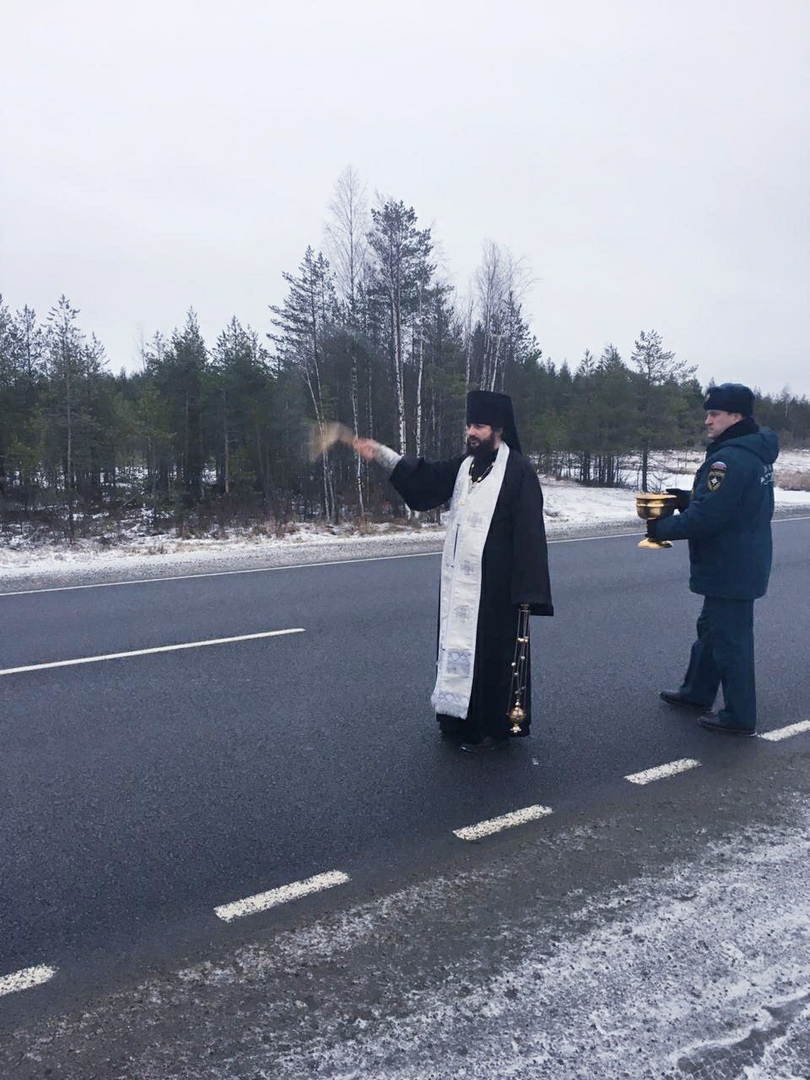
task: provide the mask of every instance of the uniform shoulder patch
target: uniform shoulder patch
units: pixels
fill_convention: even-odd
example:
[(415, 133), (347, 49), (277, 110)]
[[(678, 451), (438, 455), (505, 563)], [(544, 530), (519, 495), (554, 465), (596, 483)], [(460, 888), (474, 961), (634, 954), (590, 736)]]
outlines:
[(714, 492), (718, 490), (726, 476), (726, 467), (724, 464), (718, 468), (717, 463), (712, 463), (707, 480), (707, 487), (710, 492)]
[(714, 469), (724, 470), (728, 467), (726, 463), (720, 460), (716, 460), (711, 463), (711, 468)]

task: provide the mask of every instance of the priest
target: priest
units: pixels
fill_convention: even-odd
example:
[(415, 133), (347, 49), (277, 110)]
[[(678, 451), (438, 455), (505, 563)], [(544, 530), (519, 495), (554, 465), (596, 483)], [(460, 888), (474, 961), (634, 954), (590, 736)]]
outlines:
[[(390, 482), (412, 510), (425, 511), (450, 502), (442, 561), (436, 683), (430, 700), (443, 736), (457, 740), (465, 752), (478, 753), (506, 745), (510, 736), (509, 712), (513, 694), (513, 665), (521, 606), (534, 615), (553, 616), (541, 488), (535, 471), (521, 452), (510, 397), (485, 390), (468, 393), (466, 454), (439, 463), (400, 454), (372, 439), (356, 438), (355, 449), (366, 460), (375, 461), (389, 473)], [(519, 735), (528, 735), (531, 723), (531, 691), (530, 666), (527, 662), (525, 692), (520, 703), (526, 712)]]

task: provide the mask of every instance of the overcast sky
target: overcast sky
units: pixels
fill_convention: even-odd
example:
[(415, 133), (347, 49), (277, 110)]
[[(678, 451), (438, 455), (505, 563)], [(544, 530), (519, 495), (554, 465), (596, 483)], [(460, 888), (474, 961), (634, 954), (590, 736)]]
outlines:
[(676, 355), (697, 364), (701, 381), (740, 380), (770, 391), (810, 392), (810, 1), (798, 0), (412, 0), (403, 5), (377, 0), (144, 0), (126, 5), (104, 0), (28, 0), (5, 6), (0, 62), (1, 291), (11, 308), (32, 305), (41, 317), (64, 292), (106, 347), (112, 369), (138, 367), (138, 338), (179, 326), (193, 306), (210, 345), (233, 314), (262, 333), (269, 329), (267, 305), (284, 301), (283, 270), (295, 271), (307, 245), (321, 246), (328, 202), (338, 175), (351, 164), (370, 189), (415, 206), (421, 226), (431, 225), (450, 279), (464, 295), (486, 238), (529, 260), (536, 280), (524, 308), (546, 357), (573, 364), (612, 341), (627, 361), (640, 329), (656, 329)]

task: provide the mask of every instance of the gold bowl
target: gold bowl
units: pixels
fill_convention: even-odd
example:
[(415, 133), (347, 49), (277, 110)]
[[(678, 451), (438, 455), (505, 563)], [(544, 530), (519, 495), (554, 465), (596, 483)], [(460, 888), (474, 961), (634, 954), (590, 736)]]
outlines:
[[(659, 519), (670, 516), (676, 510), (677, 496), (659, 492), (637, 492), (636, 497), (636, 507), (638, 516), (643, 520)], [(650, 549), (659, 549), (673, 547), (669, 540), (658, 541), (645, 537), (639, 542), (638, 547)]]

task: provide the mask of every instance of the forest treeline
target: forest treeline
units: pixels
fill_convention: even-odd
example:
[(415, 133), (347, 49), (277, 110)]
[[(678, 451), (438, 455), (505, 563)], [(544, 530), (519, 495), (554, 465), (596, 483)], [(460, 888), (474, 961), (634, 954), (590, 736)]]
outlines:
[[(63, 295), (43, 319), (27, 306), (12, 312), (0, 297), (0, 510), (3, 524), (75, 536), (99, 531), (139, 511), (152, 529), (208, 530), (212, 525), (374, 518), (402, 512), (388, 501), (386, 486), (345, 446), (311, 459), (309, 432), (337, 419), (404, 452), (440, 458), (461, 452), (466, 391), (470, 388), (498, 389), (513, 395), (523, 447), (544, 473), (595, 485), (618, 485), (630, 479), (646, 488), (655, 451), (702, 446), (702, 390), (693, 367), (667, 349), (656, 330), (641, 330), (629, 358), (608, 344), (599, 355), (587, 352), (575, 369), (545, 358), (523, 315), (522, 298), (529, 281), (526, 267), (498, 244), (486, 242), (468, 301), (463, 305), (440, 273), (430, 228), (420, 228), (416, 212), (401, 201), (379, 199), (370, 210), (355, 172), (347, 169), (334, 188), (323, 250), (307, 248), (297, 269), (284, 274), (284, 303), (268, 306), (267, 325), (256, 331), (234, 317), (213, 343), (204, 341), (194, 311), (168, 337), (158, 333), (142, 347), (142, 368), (135, 372), (111, 373), (102, 344), (80, 324), (80, 313)], [(756, 418), (779, 433), (784, 446), (810, 445), (810, 401), (784, 393), (757, 396)], [(629, 458), (640, 461), (640, 475), (627, 476)]]

